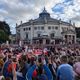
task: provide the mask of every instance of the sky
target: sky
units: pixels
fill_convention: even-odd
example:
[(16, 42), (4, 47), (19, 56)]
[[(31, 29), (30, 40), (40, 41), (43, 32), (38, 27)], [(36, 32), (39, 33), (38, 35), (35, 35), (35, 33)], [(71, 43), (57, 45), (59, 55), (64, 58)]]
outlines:
[(0, 21), (6, 21), (10, 26), (10, 27), (12, 34), (15, 34), (16, 32), (16, 28), (15, 30), (16, 24), (17, 22), (18, 26), (22, 20), (24, 24), (24, 22), (26, 22), (31, 19), (35, 19), (39, 17), (39, 13), (42, 12), (43, 8), (45, 7), (47, 11), (48, 12), (52, 15), (50, 16), (56, 19), (63, 19), (61, 20), (69, 22), (71, 20), (73, 24), (75, 21), (76, 26), (79, 27), (80, 27), (80, 0), (0, 0)]

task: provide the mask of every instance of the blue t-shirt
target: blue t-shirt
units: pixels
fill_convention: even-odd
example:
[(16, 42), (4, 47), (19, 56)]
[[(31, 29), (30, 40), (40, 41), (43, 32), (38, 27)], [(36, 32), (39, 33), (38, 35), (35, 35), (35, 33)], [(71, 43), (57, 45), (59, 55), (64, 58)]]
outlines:
[(74, 80), (74, 75), (72, 66), (71, 66), (68, 64), (63, 64), (59, 66), (57, 72), (57, 76), (59, 79), (60, 80)]

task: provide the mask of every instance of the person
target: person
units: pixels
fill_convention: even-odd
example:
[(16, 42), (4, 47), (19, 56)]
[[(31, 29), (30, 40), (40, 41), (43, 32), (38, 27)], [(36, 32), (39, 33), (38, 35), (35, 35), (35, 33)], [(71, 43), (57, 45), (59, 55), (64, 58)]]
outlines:
[(1, 55), (0, 58), (0, 74), (2, 70), (2, 69), (4, 65), (3, 57)]
[(9, 76), (12, 80), (13, 76), (11, 70), (12, 69), (8, 66), (11, 65), (12, 60), (12, 56), (9, 54), (8, 53), (7, 58), (5, 62), (3, 68), (3, 72), (2, 70), (3, 74), (3, 75), (5, 78), (6, 80)]
[[(8, 80), (8, 78), (12, 80), (13, 79), (12, 68), (12, 61), (13, 59), (11, 54), (8, 54), (7, 57), (7, 59), (5, 63), (4, 64), (2, 71), (3, 75), (5, 78), (6, 79)], [(15, 71), (17, 68), (16, 60), (13, 65), (14, 65)]]
[(54, 79), (52, 80), (55, 80), (56, 76), (56, 71), (52, 62), (51, 57), (49, 57), (48, 62), (48, 66), (52, 74)]
[(79, 80), (80, 78), (80, 57), (78, 57), (78, 61), (73, 65), (74, 70), (76, 74), (76, 80)]
[(2, 73), (2, 71), (4, 64), (3, 58), (0, 54), (0, 80), (4, 80), (5, 79)]
[(32, 75), (35, 69), (37, 69), (38, 72), (39, 70), (39, 74), (35, 80), (53, 80), (53, 77), (51, 72), (46, 64), (44, 64), (44, 60), (41, 64), (41, 60), (40, 58), (38, 62), (35, 62), (35, 63), (28, 71), (26, 75), (26, 79), (28, 80), (32, 80)]
[(67, 56), (63, 56), (59, 59), (61, 60), (61, 65), (58, 67), (56, 80), (75, 80), (74, 74), (72, 66), (67, 63), (68, 61), (68, 60)]
[(16, 69), (15, 71), (14, 64), (15, 64), (12, 60), (12, 64), (11, 62), (12, 66), (12, 68), (13, 80), (17, 80)]
[(28, 70), (28, 69), (30, 66), (27, 62), (27, 60), (26, 55), (21, 55), (21, 57), (19, 61), (19, 68), (17, 72), (16, 71), (17, 76), (17, 80), (25, 80), (25, 76)]
[(74, 57), (72, 56), (67, 59), (69, 60), (68, 63), (69, 64), (73, 67), (74, 61)]

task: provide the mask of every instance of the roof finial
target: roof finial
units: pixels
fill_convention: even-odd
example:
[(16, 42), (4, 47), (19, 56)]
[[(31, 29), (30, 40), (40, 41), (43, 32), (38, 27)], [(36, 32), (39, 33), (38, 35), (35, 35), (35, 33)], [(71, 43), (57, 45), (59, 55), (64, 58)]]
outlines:
[(71, 20), (69, 20), (70, 25), (71, 24)]
[(45, 6), (44, 7), (43, 12), (46, 13), (47, 13)]
[(45, 7), (44, 5), (44, 10), (46, 10)]

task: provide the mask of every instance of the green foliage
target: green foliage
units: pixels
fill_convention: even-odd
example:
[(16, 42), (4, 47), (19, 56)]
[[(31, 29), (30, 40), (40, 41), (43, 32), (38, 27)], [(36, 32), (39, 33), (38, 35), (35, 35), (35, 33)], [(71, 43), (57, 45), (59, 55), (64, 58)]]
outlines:
[(11, 34), (9, 25), (5, 22), (1, 22), (0, 20), (0, 42), (6, 42), (4, 41), (9, 40), (9, 35)]
[(2, 42), (6, 42), (4, 41), (9, 40), (9, 38), (7, 34), (2, 30), (0, 30), (0, 41)]

